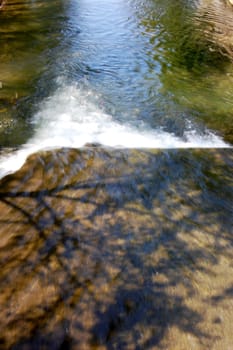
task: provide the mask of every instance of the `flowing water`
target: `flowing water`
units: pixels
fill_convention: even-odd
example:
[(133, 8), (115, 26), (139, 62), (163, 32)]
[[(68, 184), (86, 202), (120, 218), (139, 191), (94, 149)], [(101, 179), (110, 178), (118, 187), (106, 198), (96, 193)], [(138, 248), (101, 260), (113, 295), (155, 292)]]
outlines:
[[(227, 143), (232, 142), (232, 63), (220, 52), (207, 37), (204, 41), (205, 24), (200, 25), (196, 18), (198, 11), (195, 7), (179, 1), (174, 4), (170, 1), (165, 2), (155, 1), (142, 2), (121, 1), (84, 1), (50, 1), (48, 5), (44, 1), (23, 2), (19, 4), (11, 1), (1, 14), (1, 87), (0, 91), (1, 105), (1, 119), (0, 140), (3, 148), (27, 148), (27, 155), (38, 149), (58, 146), (79, 147), (89, 143), (98, 143), (108, 146), (167, 148), (194, 147), (227, 147)], [(3, 162), (1, 167), (3, 175), (13, 169)], [(21, 165), (25, 158), (24, 152), (19, 155)]]
[(232, 171), (233, 161), (232, 145), (233, 141), (233, 64), (233, 9), (227, 2), (219, 0), (164, 0), (76, 0), (24, 1), (8, 0), (0, 11), (0, 257), (1, 268), (0, 327), (0, 349), (231, 349), (233, 342), (231, 327), (233, 320), (233, 267), (232, 263), (233, 191)]

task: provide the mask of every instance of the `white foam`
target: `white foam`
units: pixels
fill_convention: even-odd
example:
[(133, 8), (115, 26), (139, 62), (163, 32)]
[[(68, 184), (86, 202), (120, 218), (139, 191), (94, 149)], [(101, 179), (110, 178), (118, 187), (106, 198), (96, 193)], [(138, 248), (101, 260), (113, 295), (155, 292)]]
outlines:
[(35, 124), (35, 135), (31, 140), (18, 151), (13, 154), (1, 158), (0, 169), (0, 177), (15, 171), (21, 167), (29, 155), (37, 151), (44, 149), (51, 149), (63, 147), (68, 147), (79, 148), (84, 146), (88, 143), (97, 143), (106, 146), (115, 147), (138, 148), (209, 148), (230, 147), (221, 138), (210, 132), (201, 135), (194, 129), (190, 129), (185, 133), (183, 138), (178, 137), (161, 129), (153, 130), (140, 123), (140, 128), (132, 126), (115, 121), (111, 115), (107, 114), (98, 107), (99, 98), (91, 91), (81, 89), (76, 86), (68, 86), (64, 85), (57, 90), (55, 94), (46, 100), (41, 106), (40, 111), (33, 117), (33, 124)]

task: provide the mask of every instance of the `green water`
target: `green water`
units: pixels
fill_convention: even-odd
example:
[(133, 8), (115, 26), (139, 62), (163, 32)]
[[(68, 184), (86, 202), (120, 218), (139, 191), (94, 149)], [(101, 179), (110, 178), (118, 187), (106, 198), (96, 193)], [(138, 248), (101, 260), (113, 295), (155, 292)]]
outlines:
[(0, 14), (0, 296), (0, 349), (7, 350), (97, 350), (163, 350), (220, 350), (231, 349), (233, 342), (233, 249), (233, 186), (232, 117), (233, 68), (231, 42), (233, 10), (225, 1), (117, 0), (76, 0), (24, 1), (8, 0)]
[(182, 136), (191, 121), (200, 133), (206, 127), (232, 143), (232, 85), (233, 73), (230, 49), (232, 38), (232, 11), (224, 2), (218, 1), (213, 5), (207, 2), (177, 1), (157, 1), (135, 2), (129, 1), (124, 4), (116, 1), (107, 5), (103, 0), (99, 3), (87, 1), (54, 1), (49, 2), (41, 1), (25, 1), (21, 3), (10, 1), (0, 13), (1, 54), (0, 75), (1, 87), (0, 91), (1, 145), (5, 147), (17, 147), (26, 142), (35, 133), (30, 120), (40, 107), (39, 102), (50, 95), (56, 87), (58, 77), (65, 76), (69, 81), (90, 86), (102, 96), (104, 109), (118, 120), (135, 124), (146, 123), (152, 129), (161, 128), (176, 135)]
[[(30, 119), (33, 113), (37, 109), (36, 104), (42, 97), (47, 96), (49, 88), (49, 79), (51, 79), (51, 71), (49, 67), (55, 65), (53, 53), (58, 49), (59, 43), (63, 40), (62, 27), (64, 19), (60, 15), (65, 16), (65, 5), (58, 1), (38, 1), (34, 2), (28, 1), (19, 2), (10, 0), (0, 12), (0, 40), (1, 44), (0, 61), (0, 80), (1, 84), (0, 95), (0, 142), (2, 147), (18, 146), (24, 143), (32, 135), (33, 131), (30, 124)], [(47, 81), (46, 88), (44, 84), (40, 84), (40, 79)]]

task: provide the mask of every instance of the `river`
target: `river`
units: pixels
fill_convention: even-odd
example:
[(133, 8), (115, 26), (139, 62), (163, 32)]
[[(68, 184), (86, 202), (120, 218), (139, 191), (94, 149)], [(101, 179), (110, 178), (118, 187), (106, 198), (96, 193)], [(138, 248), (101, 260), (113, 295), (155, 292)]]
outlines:
[(23, 1), (9, 0), (0, 11), (0, 225), (1, 296), (0, 301), (0, 348), (8, 349), (230, 349), (233, 342), (231, 327), (233, 320), (233, 267), (232, 263), (233, 191), (232, 170), (233, 72), (231, 42), (233, 11), (224, 1), (94, 0), (33, 0)]

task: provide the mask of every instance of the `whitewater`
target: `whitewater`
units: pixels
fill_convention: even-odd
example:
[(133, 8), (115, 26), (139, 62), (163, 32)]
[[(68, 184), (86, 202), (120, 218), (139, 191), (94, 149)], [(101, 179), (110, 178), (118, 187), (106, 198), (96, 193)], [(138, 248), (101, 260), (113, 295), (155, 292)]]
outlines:
[(90, 89), (84, 89), (77, 84), (69, 85), (63, 83), (54, 94), (41, 103), (39, 111), (34, 116), (31, 121), (32, 126), (35, 131), (34, 136), (30, 139), (16, 151), (1, 157), (0, 162), (0, 176), (2, 177), (17, 170), (22, 166), (29, 155), (38, 151), (55, 149), (64, 147), (73, 148), (80, 148), (89, 145), (100, 145), (105, 147), (124, 148), (136, 148), (140, 149), (145, 148), (167, 149), (180, 148), (226, 148), (231, 147), (223, 139), (207, 129), (201, 133), (189, 122), (188, 127), (181, 138), (172, 133), (168, 132), (159, 127), (155, 129), (150, 128), (146, 123), (142, 123), (137, 127), (129, 123), (118, 121), (99, 107), (98, 99)]

